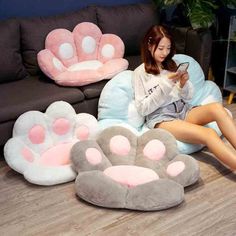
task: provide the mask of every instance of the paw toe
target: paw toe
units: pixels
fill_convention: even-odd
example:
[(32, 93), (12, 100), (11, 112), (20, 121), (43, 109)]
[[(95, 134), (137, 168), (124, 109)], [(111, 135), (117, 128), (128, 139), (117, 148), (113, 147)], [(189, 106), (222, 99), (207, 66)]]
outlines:
[(184, 162), (180, 161), (176, 161), (174, 162), (173, 162), (167, 166), (166, 171), (169, 176), (174, 177), (179, 175), (180, 173), (184, 171), (185, 167), (186, 167)]
[(96, 118), (94, 116), (87, 113), (81, 113), (77, 115), (76, 122), (76, 137), (80, 140), (94, 139), (96, 136), (98, 132), (98, 122)]
[(104, 63), (109, 60), (117, 58), (122, 58), (124, 54), (124, 44), (122, 40), (116, 35), (112, 34), (105, 34), (103, 35), (102, 36), (100, 42), (98, 54), (98, 60), (103, 62)]
[(79, 59), (79, 61), (93, 60), (97, 59), (98, 44), (102, 35), (101, 31), (96, 25), (92, 23), (85, 22), (79, 24), (74, 28), (73, 33)]
[(95, 170), (100, 170), (102, 171), (108, 167), (112, 165), (111, 164), (108, 160), (99, 146), (95, 140), (85, 140), (83, 141), (78, 142), (72, 147), (71, 154), (71, 159), (73, 164), (77, 170), (79, 172)]
[(185, 187), (190, 185), (196, 182), (199, 178), (200, 173), (199, 166), (196, 160), (190, 156), (184, 154), (180, 154), (175, 157), (171, 163), (167, 163), (165, 169), (167, 177), (179, 183)]
[(53, 55), (54, 55), (62, 62), (65, 67), (68, 67), (76, 63), (78, 59), (77, 58), (76, 49), (73, 36), (71, 32), (65, 29), (56, 29), (52, 31), (51, 31), (46, 38), (45, 47), (47, 49), (51, 51)]

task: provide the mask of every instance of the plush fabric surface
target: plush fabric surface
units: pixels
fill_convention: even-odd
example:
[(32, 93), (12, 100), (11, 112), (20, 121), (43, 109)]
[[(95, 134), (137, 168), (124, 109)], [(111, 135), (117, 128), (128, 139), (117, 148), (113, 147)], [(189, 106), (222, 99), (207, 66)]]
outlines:
[(138, 136), (126, 128), (113, 126), (104, 130), (98, 135), (96, 140), (84, 140), (75, 144), (71, 151), (71, 157), (74, 168), (79, 172), (75, 183), (77, 195), (84, 200), (96, 205), (111, 208), (124, 208), (137, 210), (150, 211), (166, 209), (180, 204), (184, 199), (184, 187), (195, 183), (199, 177), (199, 168), (197, 162), (191, 156), (179, 153), (175, 138), (167, 131), (160, 129), (149, 130), (142, 135)]
[[(127, 71), (122, 72), (117, 75), (111, 80), (106, 84), (101, 94), (98, 107), (98, 120), (100, 127), (104, 129), (105, 128), (117, 124), (130, 127), (133, 131), (141, 134), (149, 129), (145, 125), (144, 118), (139, 115), (135, 107), (134, 100), (134, 94), (133, 89), (131, 83), (132, 75), (133, 71), (125, 70)], [(199, 64), (192, 57), (182, 54), (175, 54), (174, 60), (178, 63), (188, 61), (190, 64), (188, 70), (190, 77), (190, 79), (194, 86), (195, 90), (194, 96), (192, 100), (191, 99), (191, 104), (195, 105), (199, 105), (216, 101), (218, 102), (222, 102), (222, 96), (220, 90), (214, 82), (205, 80), (204, 74)], [(204, 146), (198, 145), (189, 144), (177, 141), (179, 149), (181, 153), (189, 154), (199, 150)], [(215, 129), (219, 135), (221, 135), (220, 131), (217, 126), (215, 122), (213, 122), (207, 125)]]
[(77, 24), (83, 22), (87, 22), (96, 23), (96, 13), (94, 7), (89, 7), (70, 13), (52, 16), (38, 17), (22, 19), (20, 20), (21, 36), (21, 47), (23, 60), (27, 71), (32, 75), (36, 75), (40, 74), (40, 68), (37, 61), (37, 53), (45, 48), (45, 39), (48, 34), (53, 30), (59, 28), (63, 28), (72, 31)]
[(66, 86), (80, 86), (92, 83), (105, 79), (109, 79), (118, 73), (128, 68), (128, 61), (122, 58), (124, 54), (124, 45), (121, 39), (117, 36), (113, 34), (102, 34), (101, 30), (94, 24), (89, 22), (84, 22), (77, 25), (72, 32), (65, 29), (56, 29), (52, 31), (47, 35), (45, 43), (45, 49), (38, 53), (38, 63), (44, 73), (58, 84)]
[(0, 53), (1, 51), (0, 63), (1, 67), (0, 68), (0, 83), (13, 81), (23, 79), (27, 76), (27, 73), (22, 63), (22, 58), (20, 52), (20, 27), (19, 22), (13, 19), (10, 20), (0, 21)]
[[(112, 33), (118, 35), (123, 41), (126, 46), (125, 56), (130, 55), (140, 54), (140, 43), (143, 37), (150, 26), (155, 24), (159, 24), (159, 15), (157, 12), (155, 7), (151, 4), (138, 4), (129, 4), (118, 6), (109, 7), (103, 6), (96, 6), (98, 24), (103, 33)], [(133, 23), (135, 18), (135, 24)]]
[[(48, 105), (56, 101), (62, 100), (67, 102), (71, 104), (76, 104), (85, 100), (85, 97), (81, 90), (77, 88), (67, 87), (61, 87), (54, 83), (45, 79), (35, 77), (33, 78), (25, 79), (18, 81), (14, 81), (10, 83), (12, 84), (7, 83), (1, 84), (0, 93), (0, 105), (1, 109), (0, 118), (0, 122), (3, 123), (7, 121), (15, 121), (17, 118), (19, 116), (27, 111), (33, 110), (44, 111), (47, 109)], [(22, 92), (22, 87), (24, 89)]]
[(58, 101), (49, 106), (45, 113), (42, 113), (38, 111), (30, 111), (22, 114), (15, 122), (13, 130), (13, 137), (7, 141), (4, 147), (4, 153), (5, 159), (9, 166), (16, 171), (24, 175), (25, 179), (32, 183), (40, 185), (53, 185), (74, 180), (77, 175), (71, 166), (70, 159), (70, 151), (72, 146), (79, 141), (92, 138), (97, 133), (97, 121), (95, 117), (86, 113), (81, 113), (77, 115), (69, 103)]

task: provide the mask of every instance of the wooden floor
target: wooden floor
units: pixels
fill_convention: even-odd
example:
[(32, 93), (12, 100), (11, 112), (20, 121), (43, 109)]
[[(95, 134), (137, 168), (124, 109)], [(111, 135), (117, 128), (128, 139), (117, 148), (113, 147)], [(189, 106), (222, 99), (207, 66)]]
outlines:
[[(185, 189), (185, 201), (177, 207), (162, 211), (152, 212), (146, 212), (110, 209), (101, 208), (88, 204), (76, 197), (73, 182), (56, 186), (44, 187), (33, 185), (24, 180), (22, 176), (9, 168), (1, 157), (0, 162), (0, 236), (23, 235), (67, 235), (79, 235), (124, 236), (128, 235), (137, 236), (190, 236), (194, 235), (199, 236), (236, 236), (236, 174), (232, 173), (215, 160), (213, 156), (206, 149), (192, 155), (199, 161), (201, 173), (201, 179), (194, 185)], [(227, 106), (232, 112), (236, 119), (236, 103)]]

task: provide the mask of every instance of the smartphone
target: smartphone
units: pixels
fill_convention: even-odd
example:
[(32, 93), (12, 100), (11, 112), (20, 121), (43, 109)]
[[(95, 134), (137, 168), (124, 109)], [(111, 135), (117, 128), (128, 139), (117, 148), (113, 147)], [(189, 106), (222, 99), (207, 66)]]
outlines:
[(189, 62), (182, 62), (184, 63), (180, 63), (178, 66), (176, 71), (186, 71), (187, 70), (189, 66)]

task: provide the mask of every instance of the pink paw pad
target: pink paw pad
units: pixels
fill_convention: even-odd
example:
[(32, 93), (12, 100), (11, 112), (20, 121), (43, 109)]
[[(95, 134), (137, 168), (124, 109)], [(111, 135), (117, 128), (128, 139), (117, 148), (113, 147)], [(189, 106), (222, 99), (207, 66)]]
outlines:
[(33, 162), (34, 160), (34, 156), (32, 152), (27, 148), (26, 147), (22, 149), (21, 152), (22, 155), (25, 160), (29, 162)]
[(167, 174), (171, 176), (171, 177), (175, 177), (179, 175), (185, 168), (185, 166), (184, 162), (180, 161), (175, 161), (177, 162), (174, 162), (168, 165), (167, 169), (166, 170)]
[(54, 133), (58, 135), (64, 135), (69, 132), (70, 128), (70, 124), (69, 120), (68, 120), (64, 118), (60, 118), (58, 119), (57, 119), (53, 122), (52, 127)]
[(159, 179), (159, 177), (156, 172), (148, 168), (136, 166), (122, 165), (118, 166), (116, 166), (108, 167), (105, 171), (104, 169), (104, 174), (109, 177), (115, 181), (127, 186), (128, 187), (134, 187), (138, 185), (144, 184)]
[(112, 137), (110, 141), (110, 148), (111, 152), (118, 155), (123, 156), (127, 155), (130, 151), (131, 148), (129, 140), (125, 137), (121, 135), (117, 135), (113, 137)]
[(101, 153), (95, 148), (88, 148), (85, 153), (87, 161), (91, 164), (93, 165), (97, 165), (97, 164), (101, 163), (102, 159)]
[(154, 140), (149, 141), (145, 146), (143, 150), (143, 154), (148, 158), (156, 161), (161, 160), (164, 156), (166, 152), (166, 148), (164, 144), (160, 141), (156, 139), (152, 139)]
[(97, 59), (98, 47), (99, 42), (102, 35), (101, 31), (95, 24), (86, 22), (88, 23), (81, 23), (76, 26), (73, 31), (74, 39), (76, 45), (77, 51), (78, 56), (79, 54), (78, 60), (81, 61), (92, 60)]
[(109, 60), (116, 58), (122, 58), (123, 54), (122, 53), (124, 49), (124, 45), (120, 42), (120, 38), (115, 35), (111, 34), (103, 34), (101, 38), (99, 51), (98, 55), (98, 59), (104, 63), (108, 61)]
[(43, 126), (39, 125), (36, 125), (30, 129), (28, 135), (28, 137), (31, 142), (31, 143), (36, 144), (40, 144), (44, 142), (45, 138), (45, 128)]
[(80, 140), (87, 140), (89, 136), (90, 132), (89, 133), (89, 129), (88, 127), (84, 125), (81, 125), (77, 128), (76, 133), (76, 137)]
[(42, 154), (41, 158), (40, 159), (40, 164), (44, 165), (45, 166), (59, 166), (68, 165), (70, 162), (70, 153), (71, 149), (75, 142), (70, 142), (72, 143), (67, 143), (59, 144), (55, 146), (52, 147)]

